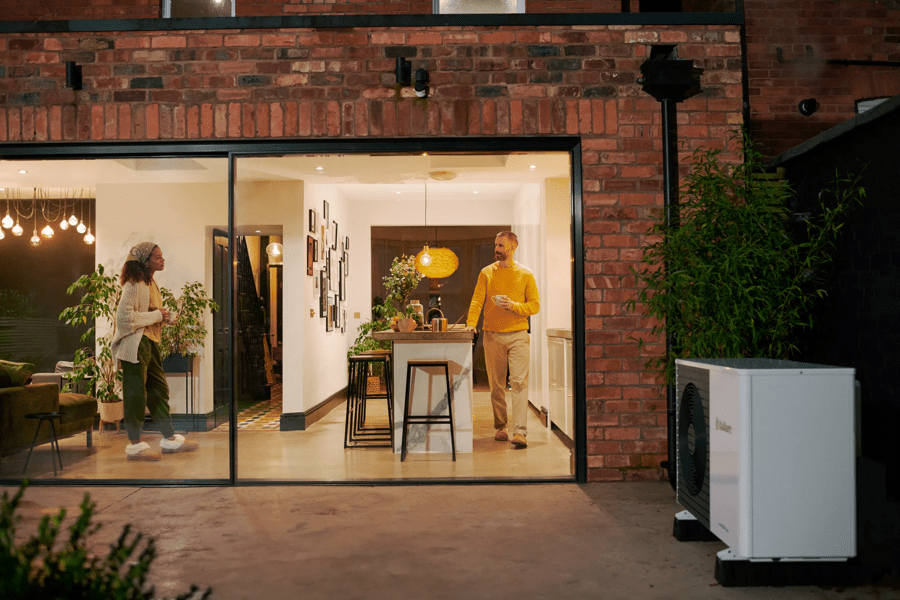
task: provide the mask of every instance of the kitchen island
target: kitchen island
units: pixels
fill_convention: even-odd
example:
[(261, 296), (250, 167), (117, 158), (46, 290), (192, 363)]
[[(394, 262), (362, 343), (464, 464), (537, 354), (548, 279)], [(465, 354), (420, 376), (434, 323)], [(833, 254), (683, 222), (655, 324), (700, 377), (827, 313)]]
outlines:
[[(394, 392), (393, 431), (393, 452), (400, 452), (406, 385), (407, 361), (415, 359), (435, 359), (448, 360), (453, 397), (454, 430), (457, 453), (471, 453), (473, 449), (472, 394), (472, 343), (475, 332), (460, 326), (455, 326), (444, 332), (433, 332), (429, 329), (420, 329), (406, 333), (385, 330), (371, 333), (373, 338), (380, 341), (391, 341), (393, 346), (393, 388)], [(416, 414), (447, 414), (447, 392), (442, 368), (418, 368), (413, 370), (413, 379), (410, 390), (411, 400), (411, 413)], [(408, 437), (408, 453), (451, 453), (451, 444), (448, 425), (411, 425)]]

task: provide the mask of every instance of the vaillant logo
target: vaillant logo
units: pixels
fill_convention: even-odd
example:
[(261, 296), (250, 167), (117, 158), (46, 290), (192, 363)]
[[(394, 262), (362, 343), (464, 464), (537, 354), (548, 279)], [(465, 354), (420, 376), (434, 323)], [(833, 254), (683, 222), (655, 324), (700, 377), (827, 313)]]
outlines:
[(716, 417), (716, 429), (731, 434), (732, 427), (725, 422)]

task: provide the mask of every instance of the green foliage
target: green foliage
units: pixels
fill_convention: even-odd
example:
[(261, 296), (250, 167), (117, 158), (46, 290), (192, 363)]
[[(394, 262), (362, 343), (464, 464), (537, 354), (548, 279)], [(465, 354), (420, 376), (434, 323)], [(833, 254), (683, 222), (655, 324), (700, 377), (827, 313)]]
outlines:
[(20, 318), (33, 317), (37, 315), (38, 300), (36, 291), (25, 292), (18, 290), (4, 288), (0, 290), (0, 318)]
[(358, 335), (348, 352), (348, 357), (355, 356), (372, 350), (381, 349), (390, 349), (391, 345), (390, 341), (378, 341), (372, 338), (371, 333), (377, 331), (388, 329), (391, 318), (395, 312), (393, 306), (380, 303), (380, 299), (376, 299), (376, 301), (372, 308), (373, 319), (361, 323), (358, 329)]
[[(57, 599), (61, 600), (94, 599), (115, 600), (119, 599), (138, 600), (154, 598), (154, 588), (147, 585), (147, 575), (156, 554), (155, 542), (141, 534), (131, 535), (130, 526), (125, 526), (117, 541), (111, 545), (106, 558), (94, 557), (87, 549), (88, 539), (100, 529), (100, 525), (90, 525), (95, 506), (86, 493), (80, 507), (80, 515), (70, 529), (67, 540), (59, 540), (67, 510), (61, 509), (57, 515), (42, 517), (37, 533), (18, 545), (15, 540), (16, 526), (20, 518), (15, 514), (28, 483), (24, 483), (11, 499), (5, 490), (0, 503), (0, 598), (7, 600)], [(192, 586), (189, 592), (178, 597), (185, 600), (195, 595), (199, 588)], [(208, 598), (212, 592), (209, 588), (198, 597)]]
[(400, 257), (395, 257), (392, 262), (389, 275), (383, 278), (384, 284), (388, 292), (387, 301), (393, 302), (400, 311), (404, 310), (410, 296), (417, 287), (423, 276), (415, 267), (415, 256), (408, 256), (404, 254)]
[(640, 302), (647, 316), (656, 317), (652, 331), (655, 336), (671, 336), (672, 346), (670, 354), (647, 362), (657, 368), (669, 383), (674, 381), (674, 359), (692, 357), (715, 358), (752, 357), (786, 359), (797, 351), (797, 330), (813, 327), (812, 312), (815, 301), (825, 292), (816, 286), (815, 275), (830, 262), (835, 251), (835, 239), (849, 210), (866, 195), (858, 179), (836, 175), (832, 188), (820, 194), (821, 215), (805, 221), (805, 232), (791, 231), (792, 214), (786, 206), (793, 192), (788, 185), (775, 185), (760, 176), (764, 161), (745, 134), (740, 137), (743, 162), (732, 164), (722, 160), (718, 149), (699, 149), (694, 152), (692, 170), (681, 189), (680, 225), (668, 230), (664, 222), (656, 223), (651, 232), (659, 238), (644, 248), (641, 270), (631, 269), (641, 289), (637, 297), (625, 303), (632, 312)]
[(95, 336), (99, 319), (109, 327), (103, 335), (96, 335), (96, 344), (99, 351), (95, 356), (93, 349), (82, 348), (76, 351), (73, 371), (66, 374), (67, 381), (63, 391), (71, 391), (74, 382), (84, 380), (88, 382), (96, 398), (101, 402), (116, 402), (120, 400), (119, 393), (122, 377), (116, 366), (111, 349), (111, 344), (115, 330), (115, 312), (121, 293), (121, 288), (115, 276), (106, 274), (103, 265), (99, 265), (95, 271), (81, 276), (66, 291), (70, 296), (80, 289), (86, 290), (77, 305), (64, 309), (59, 318), (68, 325), (79, 327), (85, 325), (90, 325), (80, 339), (84, 343), (88, 343)]
[(201, 352), (207, 333), (205, 325), (205, 310), (217, 311), (219, 307), (217, 303), (207, 295), (200, 282), (186, 283), (182, 289), (180, 297), (176, 299), (170, 290), (160, 287), (164, 307), (175, 315), (175, 322), (163, 327), (160, 348), (160, 353), (163, 359), (170, 354), (178, 353), (189, 356), (196, 356)]

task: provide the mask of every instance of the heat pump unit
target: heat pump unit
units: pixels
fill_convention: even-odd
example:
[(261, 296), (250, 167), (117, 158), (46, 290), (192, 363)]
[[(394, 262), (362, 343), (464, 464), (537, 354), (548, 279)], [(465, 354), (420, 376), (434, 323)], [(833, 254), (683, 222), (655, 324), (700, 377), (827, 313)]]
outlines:
[(718, 555), (723, 559), (776, 560), (845, 560), (856, 555), (855, 484), (854, 369), (768, 359), (676, 359), (676, 422), (677, 502), (730, 548)]

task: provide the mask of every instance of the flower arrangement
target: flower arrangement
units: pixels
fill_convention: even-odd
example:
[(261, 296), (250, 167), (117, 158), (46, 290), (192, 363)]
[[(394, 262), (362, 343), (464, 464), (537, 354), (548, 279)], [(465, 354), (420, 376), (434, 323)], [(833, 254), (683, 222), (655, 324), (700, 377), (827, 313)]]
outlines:
[(389, 275), (383, 278), (385, 286), (388, 292), (387, 301), (395, 303), (399, 312), (403, 312), (410, 296), (417, 287), (422, 278), (422, 274), (415, 268), (415, 256), (408, 256), (404, 254), (393, 259)]

